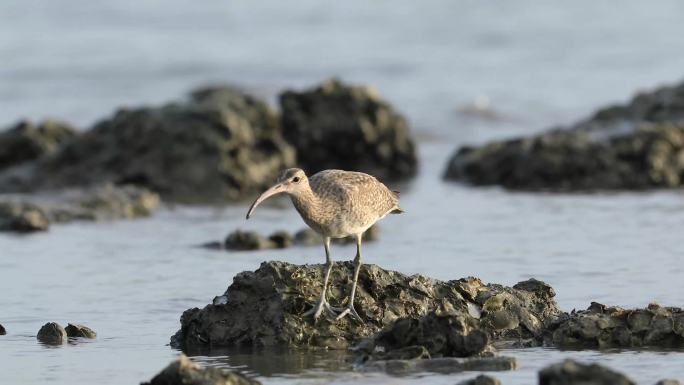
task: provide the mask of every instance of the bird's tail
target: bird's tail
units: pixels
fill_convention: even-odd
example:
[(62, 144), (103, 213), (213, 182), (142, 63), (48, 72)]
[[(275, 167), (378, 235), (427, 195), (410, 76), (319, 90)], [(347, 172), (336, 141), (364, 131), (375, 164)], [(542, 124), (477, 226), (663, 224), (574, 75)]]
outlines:
[[(390, 214), (400, 214), (405, 212), (397, 205), (396, 208), (391, 211), (390, 210)], [(400, 194), (400, 192), (399, 191), (391, 190), (392, 193), (394, 197), (398, 201)]]

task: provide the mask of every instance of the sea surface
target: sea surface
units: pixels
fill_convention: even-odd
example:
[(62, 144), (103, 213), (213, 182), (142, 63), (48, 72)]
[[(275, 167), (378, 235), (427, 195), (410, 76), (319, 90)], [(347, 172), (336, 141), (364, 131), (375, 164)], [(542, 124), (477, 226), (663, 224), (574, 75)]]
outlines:
[[(441, 180), (448, 156), (460, 145), (532, 133), (583, 118), (598, 107), (627, 100), (633, 93), (684, 78), (684, 3), (677, 1), (506, 1), (276, 1), (246, 2), (169, 0), (98, 2), (87, 0), (39, 1), (0, 1), (0, 127), (24, 119), (58, 118), (84, 129), (123, 106), (154, 105), (183, 98), (192, 88), (215, 83), (236, 84), (274, 103), (283, 88), (306, 88), (333, 76), (352, 82), (371, 84), (410, 120), (420, 154), (421, 168), (417, 178), (400, 185), (404, 215), (386, 217), (381, 223), (381, 239), (365, 246), (365, 261), (408, 274), (423, 274), (444, 280), (476, 275), (484, 281), (510, 285), (533, 276), (552, 285), (563, 310), (584, 309), (593, 301), (626, 307), (643, 306), (655, 301), (663, 305), (684, 306), (684, 241), (684, 191), (636, 193), (556, 194), (511, 193), (498, 188), (474, 188)], [(269, 232), (275, 229), (297, 230), (305, 226), (288, 201), (282, 200), (259, 208), (251, 221), (245, 222), (246, 203), (215, 207), (168, 206), (150, 218), (133, 221), (55, 225), (46, 233), (27, 235), (0, 234), (0, 320), (9, 334), (0, 338), (0, 384), (135, 384), (149, 379), (180, 353), (167, 345), (185, 308), (202, 307), (226, 289), (237, 272), (256, 269), (263, 260), (282, 260), (294, 263), (323, 263), (323, 247), (231, 253), (195, 247), (238, 228)], [(402, 377), (357, 372), (340, 353), (264, 352), (228, 352), (192, 359), (205, 365), (236, 368), (269, 384), (454, 384), (477, 373), (446, 375), (423, 373)], [(520, 369), (492, 374), (508, 385), (536, 384), (537, 369), (569, 357), (604, 364), (624, 372), (642, 385), (668, 377), (684, 380), (684, 351), (565, 351), (535, 348), (502, 352), (519, 358)], [(39, 327), (48, 321), (84, 323), (99, 332), (96, 340), (57, 347), (45, 347), (34, 339)], [(354, 246), (334, 246), (334, 259), (352, 259)], [(490, 105), (485, 114), (466, 113), (475, 102)]]

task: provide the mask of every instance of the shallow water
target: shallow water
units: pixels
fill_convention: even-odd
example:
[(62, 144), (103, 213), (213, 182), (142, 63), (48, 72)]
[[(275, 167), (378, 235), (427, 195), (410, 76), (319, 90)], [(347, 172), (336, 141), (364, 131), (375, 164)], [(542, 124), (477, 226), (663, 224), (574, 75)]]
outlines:
[[(586, 308), (591, 300), (622, 306), (644, 306), (653, 300), (665, 305), (684, 305), (681, 229), (684, 225), (684, 195), (681, 191), (579, 195), (511, 193), (497, 188), (476, 189), (440, 180), (447, 158), (458, 144), (532, 132), (582, 117), (601, 104), (624, 99), (636, 89), (679, 79), (684, 65), (682, 3), (661, 1), (656, 8), (642, 1), (623, 2), (618, 12), (610, 2), (549, 3), (492, 1), (486, 2), (372, 2), (230, 3), (207, 1), (200, 8), (181, 1), (95, 3), (83, 0), (57, 2), (28, 1), (0, 3), (0, 122), (10, 123), (20, 118), (58, 117), (85, 126), (111, 112), (116, 106), (167, 101), (200, 84), (218, 81), (237, 83), (273, 101), (280, 88), (307, 86), (330, 76), (374, 84), (412, 121), (422, 161), (419, 177), (400, 187), (405, 215), (388, 217), (381, 222), (381, 240), (364, 246), (367, 261), (390, 269), (448, 279), (474, 275), (486, 281), (510, 285), (533, 276), (554, 286), (559, 304), (565, 309)], [(287, 201), (260, 207), (251, 221), (243, 221), (247, 206), (166, 208), (151, 218), (128, 222), (82, 223), (54, 226), (48, 233), (23, 236), (0, 234), (0, 320), (9, 334), (0, 338), (0, 384), (129, 384), (149, 379), (179, 353), (166, 346), (184, 309), (205, 305), (227, 288), (236, 272), (256, 269), (261, 261), (275, 259), (298, 263), (322, 263), (322, 248), (300, 247), (275, 251), (227, 253), (193, 247), (199, 243), (220, 238), (238, 226), (267, 233), (275, 229), (298, 230), (303, 224)], [(448, 376), (427, 374), (398, 378), (352, 371), (338, 353), (227, 352), (222, 356), (194, 358), (206, 364), (240, 368), (268, 384), (366, 383), (371, 384), (452, 384), (475, 373)], [(683, 352), (579, 352), (537, 348), (503, 352), (519, 358), (519, 370), (493, 374), (507, 384), (534, 384), (538, 368), (567, 357), (599, 362), (624, 371), (640, 383), (648, 384), (665, 377), (684, 378)], [(54, 348), (41, 346), (33, 337), (42, 324), (49, 321), (86, 323), (98, 332), (97, 340)], [(485, 94), (502, 117), (491, 121), (458, 114), (458, 108)], [(333, 247), (334, 259), (350, 259), (354, 246)]]

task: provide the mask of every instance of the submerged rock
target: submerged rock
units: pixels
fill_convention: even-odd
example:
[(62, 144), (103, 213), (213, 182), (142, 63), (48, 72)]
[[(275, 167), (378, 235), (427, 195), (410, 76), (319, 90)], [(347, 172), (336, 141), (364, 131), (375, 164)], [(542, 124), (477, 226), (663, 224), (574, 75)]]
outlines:
[(411, 176), (417, 171), (417, 160), (414, 143), (410, 136), (407, 121), (378, 95), (377, 91), (369, 87), (347, 85), (337, 80), (329, 80), (315, 88), (301, 92), (287, 91), (280, 95), (280, 102), (282, 113), (282, 125), (284, 136), (297, 150), (298, 163), (310, 173), (333, 168), (368, 172), (379, 177), (395, 179)]
[(680, 381), (679, 381), (675, 379), (661, 379), (663, 380), (659, 380), (655, 385), (679, 385), (681, 384)]
[(464, 381), (458, 383), (457, 385), (501, 385), (501, 381), (496, 378), (486, 375), (481, 374), (474, 378)]
[(656, 304), (650, 304), (648, 308), (627, 310), (617, 307), (610, 307), (597, 303), (593, 303), (587, 310), (573, 313), (562, 319), (549, 330), (552, 345), (564, 348), (576, 348), (580, 347), (599, 348), (614, 348), (659, 347), (663, 348), (676, 347), (684, 347), (684, 310), (672, 307), (662, 307)]
[(493, 142), (477, 148), (463, 147), (450, 159), (445, 175), (447, 179), (461, 180), (477, 185), (501, 185), (508, 188), (529, 190), (544, 189), (558, 190), (637, 189), (676, 187), (684, 185), (684, 82), (674, 87), (664, 87), (653, 92), (637, 95), (629, 104), (609, 107), (598, 111), (591, 117), (568, 128), (553, 130), (533, 137)]
[(0, 202), (0, 231), (26, 232), (45, 231), (49, 229), (49, 220), (44, 210), (37, 206), (29, 203), (19, 202)]
[(0, 324), (0, 335), (6, 335), (6, 330), (2, 324)]
[(584, 364), (569, 359), (560, 363), (552, 365), (543, 369), (539, 373), (539, 385), (634, 385), (635, 383), (624, 375), (597, 364)]
[(65, 330), (62, 326), (57, 323), (53, 322), (49, 322), (42, 326), (39, 331), (37, 335), (37, 339), (41, 342), (45, 344), (52, 345), (61, 345), (67, 341), (67, 334)]
[[(419, 318), (434, 310), (449, 307), (457, 315), (467, 319), (481, 317), (479, 324), (496, 341), (526, 339), (541, 345), (544, 326), (554, 321), (561, 313), (549, 292), (548, 286), (540, 282), (518, 289), (491, 284), (485, 285), (475, 278), (444, 282), (418, 275), (408, 276), (372, 265), (361, 265), (355, 302), (356, 309), (365, 322), (361, 325), (349, 317), (336, 322), (324, 318), (314, 325), (313, 318), (301, 316), (319, 298), (322, 282), (322, 265), (297, 265), (281, 262), (264, 262), (256, 271), (239, 273), (224, 294), (226, 300), (200, 308), (186, 310), (181, 317), (181, 329), (172, 339), (172, 345), (188, 350), (201, 350), (215, 347), (246, 346), (322, 347), (341, 349), (372, 335), (401, 318)], [(335, 264), (331, 274), (328, 298), (332, 306), (345, 306), (352, 279), (353, 262), (340, 262)], [(493, 310), (480, 310), (494, 297), (498, 298), (498, 311), (505, 317), (514, 317), (518, 321), (495, 329), (485, 323)]]
[(94, 185), (103, 183), (132, 184), (148, 188), (173, 201), (200, 202), (242, 198), (266, 187), (273, 182), (280, 170), (294, 165), (295, 151), (281, 136), (277, 115), (263, 102), (232, 88), (220, 87), (195, 91), (187, 102), (166, 104), (165, 106), (118, 110), (111, 118), (100, 121), (94, 127), (64, 144), (53, 154), (26, 165), (9, 169), (0, 175), (0, 191), (7, 192)]
[[(513, 370), (517, 368), (517, 360), (512, 357), (505, 357), (475, 357), (463, 358), (447, 357), (422, 360), (405, 359), (370, 361), (358, 368), (362, 371), (369, 372), (374, 372), (379, 371), (394, 375), (402, 375), (431, 372), (444, 374), (459, 373), (467, 371), (502, 371)], [(483, 385), (488, 382), (482, 382)]]
[(65, 330), (68, 337), (79, 337), (92, 339), (96, 338), (97, 335), (95, 331), (84, 325), (78, 324), (73, 324), (69, 323)]
[(62, 122), (51, 120), (47, 120), (37, 125), (31, 123), (26, 121), (22, 121), (6, 130), (0, 132), (0, 170), (8, 167), (39, 158), (45, 155), (55, 152), (59, 145), (76, 136), (76, 130), (67, 124)]
[(271, 234), (268, 239), (271, 241), (275, 248), (281, 249), (291, 247), (294, 243), (294, 237), (287, 232), (280, 230), (282, 231), (277, 231)]
[(237, 372), (223, 370), (211, 367), (203, 368), (193, 362), (186, 356), (182, 354), (176, 360), (172, 362), (149, 382), (142, 383), (142, 385), (260, 385), (260, 382), (249, 378)]
[(93, 220), (91, 221), (138, 218), (150, 215), (159, 206), (159, 195), (146, 189), (132, 186), (122, 186), (104, 185), (90, 188), (49, 191), (31, 194), (0, 194), (0, 231), (18, 231), (23, 232), (47, 230), (50, 223), (61, 222), (69, 222), (77, 220)]

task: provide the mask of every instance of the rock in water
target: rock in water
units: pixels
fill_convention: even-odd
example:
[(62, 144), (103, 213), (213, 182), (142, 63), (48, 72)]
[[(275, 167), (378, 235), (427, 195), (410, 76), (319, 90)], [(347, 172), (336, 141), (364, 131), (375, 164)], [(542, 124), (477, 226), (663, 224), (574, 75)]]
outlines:
[(76, 188), (58, 191), (44, 191), (32, 194), (0, 194), (0, 231), (11, 231), (26, 232), (47, 230), (50, 223), (59, 222), (69, 222), (79, 220), (89, 220), (93, 221), (136, 218), (150, 215), (159, 205), (159, 196), (147, 189), (133, 186), (121, 186), (105, 185), (88, 188)]
[(611, 307), (596, 303), (592, 304), (587, 310), (573, 313), (562, 318), (554, 325), (548, 331), (552, 344), (562, 348), (628, 348), (651, 347), (669, 348), (684, 347), (684, 309), (660, 306), (656, 304), (651, 304), (645, 309), (633, 309), (627, 310), (617, 307)]
[[(316, 325), (311, 318), (301, 316), (318, 299), (321, 289), (323, 265), (297, 265), (274, 261), (262, 263), (257, 271), (239, 273), (224, 294), (226, 301), (208, 305), (202, 309), (196, 308), (185, 311), (181, 318), (181, 329), (172, 339), (172, 345), (188, 350), (201, 350), (214, 347), (245, 346), (324, 347), (341, 349), (372, 335), (401, 317), (417, 319), (431, 311), (447, 306), (460, 316), (471, 317), (471, 312), (481, 318), (479, 323), (495, 341), (514, 340), (531, 340), (537, 344), (541, 344), (544, 327), (554, 321), (561, 313), (552, 297), (548, 286), (538, 280), (533, 284), (522, 284), (523, 290), (491, 284), (485, 285), (475, 278), (444, 282), (418, 275), (406, 276), (401, 273), (385, 270), (375, 265), (363, 264), (360, 270), (355, 307), (365, 322), (361, 326), (349, 317), (334, 323), (322, 318)], [(332, 272), (328, 299), (332, 306), (344, 306), (352, 280), (353, 262), (336, 262)], [(516, 320), (496, 329), (489, 326), (490, 312), (496, 312), (500, 318)], [(474, 312), (472, 308), (481, 309), (495, 297), (499, 305), (494, 309)]]
[(561, 363), (552, 365), (539, 371), (539, 385), (635, 385), (635, 383), (624, 375), (597, 364), (584, 364), (568, 359)]
[(144, 383), (141, 385), (260, 385), (260, 382), (250, 379), (239, 373), (234, 371), (226, 371), (213, 367), (203, 368), (193, 362), (186, 356), (181, 354), (178, 359), (172, 362), (149, 382)]
[(6, 130), (0, 132), (0, 170), (15, 165), (55, 152), (58, 146), (77, 135), (76, 130), (67, 124), (60, 122), (51, 120), (47, 120), (37, 125), (24, 121), (20, 122)]
[(0, 335), (6, 335), (6, 331), (4, 327), (2, 327), (4, 326), (0, 324)]
[(674, 379), (661, 379), (663, 380), (659, 380), (655, 385), (681, 385), (681, 384), (678, 380)]
[(532, 137), (493, 142), (477, 148), (463, 147), (450, 158), (445, 175), (447, 179), (461, 180), (477, 185), (501, 185), (508, 188), (531, 190), (545, 189), (556, 190), (638, 189), (676, 187), (684, 185), (684, 82), (674, 87), (665, 87), (655, 91), (638, 95), (627, 105), (613, 106), (600, 110), (593, 116), (566, 129), (557, 129)]
[(49, 220), (44, 210), (37, 206), (29, 203), (21, 202), (0, 202), (0, 231), (9, 231), (27, 233), (25, 232), (46, 231), (49, 227)]
[(73, 324), (69, 323), (65, 330), (68, 337), (79, 337), (93, 339), (97, 336), (96, 332), (84, 325), (77, 324)]
[(402, 178), (414, 175), (417, 169), (417, 160), (414, 143), (410, 136), (407, 121), (400, 115), (371, 88), (346, 85), (336, 80), (330, 80), (315, 88), (301, 92), (287, 91), (281, 94), (280, 99), (283, 132), (286, 138), (297, 150), (298, 163), (311, 174), (324, 169), (342, 169), (368, 172), (382, 178)]
[(49, 322), (41, 327), (37, 335), (37, 339), (41, 342), (45, 344), (52, 345), (61, 345), (67, 341), (67, 334), (65, 330), (62, 326), (57, 323), (53, 322)]
[(496, 378), (486, 375), (478, 375), (477, 377), (464, 381), (458, 383), (458, 385), (501, 385), (501, 381)]
[(258, 250), (275, 248), (275, 244), (270, 241), (271, 240), (266, 239), (254, 231), (248, 231), (236, 230), (227, 235), (224, 244), (224, 248), (230, 250)]
[(92, 128), (61, 146), (55, 154), (23, 166), (6, 170), (0, 177), (0, 191), (7, 192), (94, 185), (103, 183), (132, 184), (149, 188), (169, 200), (189, 202), (219, 201), (247, 197), (268, 186), (276, 177), (279, 171), (294, 165), (295, 151), (281, 136), (277, 115), (263, 102), (231, 88), (225, 87), (199, 90), (193, 93), (190, 101), (155, 107), (120, 110), (110, 118), (101, 121)]

